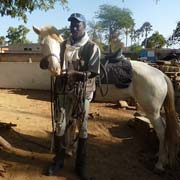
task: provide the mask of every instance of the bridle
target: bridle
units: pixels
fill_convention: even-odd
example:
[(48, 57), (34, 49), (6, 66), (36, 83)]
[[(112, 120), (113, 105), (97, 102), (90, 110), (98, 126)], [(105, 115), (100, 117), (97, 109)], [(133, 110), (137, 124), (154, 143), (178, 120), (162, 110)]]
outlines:
[(57, 60), (60, 61), (60, 58), (55, 54), (53, 53), (51, 53), (43, 57), (44, 60), (44, 58), (48, 59), (50, 57), (54, 57), (52, 56), (56, 57)]
[[(43, 60), (48, 64), (45, 64), (45, 67), (41, 66), (41, 63), (40, 64), (41, 68), (43, 69), (47, 69), (49, 65), (49, 60), (48, 62), (49, 57), (55, 57), (59, 63), (60, 61), (60, 57), (59, 57), (54, 53), (49, 53), (48, 55), (44, 55), (40, 62), (44, 62), (43, 61)], [(50, 36), (51, 38), (55, 40), (59, 43), (61, 43), (61, 41), (54, 35), (55, 36)], [(42, 45), (46, 45), (46, 43), (42, 43)], [(45, 37), (42, 41), (44, 42), (45, 41)]]
[[(52, 136), (53, 138), (51, 140), (51, 145), (50, 149), (52, 153), (53, 152), (54, 142), (55, 125), (55, 119), (54, 115), (55, 111), (55, 107), (53, 106), (55, 106), (54, 102), (55, 98), (55, 78), (54, 76), (50, 76), (50, 89), (51, 105), (51, 114), (52, 130), (53, 136)], [(47, 69), (49, 67), (49, 63), (48, 59), (51, 57), (55, 57), (59, 63), (60, 61), (60, 57), (59, 57), (54, 53), (50, 53), (47, 55), (43, 56), (43, 59), (42, 57), (41, 61), (45, 60), (44, 61), (48, 63), (44, 65), (46, 66), (45, 67), (41, 66), (41, 63), (40, 65), (42, 69)]]
[(49, 59), (49, 57), (53, 57), (53, 56), (59, 61), (60, 60), (58, 56), (56, 54), (52, 53), (51, 53), (47, 55), (42, 58), (40, 62), (41, 62), (45, 61), (47, 64), (44, 65), (46, 66), (41, 65), (41, 63), (40, 63), (40, 67), (43, 69), (47, 69), (49, 65), (48, 57)]
[[(58, 105), (59, 103), (55, 102), (59, 100), (57, 99), (56, 89), (57, 83), (55, 79), (57, 78), (53, 76), (51, 76), (51, 87), (50, 91), (51, 97), (51, 115), (52, 127), (52, 131), (53, 135), (51, 141), (51, 145), (50, 149), (52, 153), (53, 151), (54, 144), (54, 140), (55, 128), (56, 128), (55, 123), (56, 125), (55, 118), (55, 112), (57, 107), (59, 109)], [(65, 149), (73, 147), (75, 143), (76, 143), (79, 138), (80, 132), (81, 127), (82, 129), (82, 121), (80, 124), (79, 132), (70, 144), (66, 145), (63, 145)], [(84, 99), (85, 95), (85, 88), (86, 86), (84, 81), (82, 87), (83, 89), (80, 91), (78, 91), (78, 96), (76, 98), (76, 103), (80, 101), (82, 101), (82, 96)], [(53, 57), (55, 57), (60, 63), (60, 58), (54, 53), (49, 53), (49, 54), (44, 56), (41, 61), (44, 60), (47, 62), (46, 69), (49, 65), (49, 63), (48, 58)], [(67, 76), (62, 72), (61, 77), (62, 73), (64, 75), (65, 75), (64, 78), (66, 79), (65, 84), (63, 88), (64, 94), (64, 99), (65, 97), (65, 92), (66, 86), (68, 82), (68, 74)], [(70, 122), (66, 125), (66, 131), (71, 127), (72, 123), (72, 122), (68, 121)], [(82, 114), (81, 116), (83, 116), (85, 115), (83, 109), (84, 105), (82, 108), (81, 106)], [(73, 109), (76, 108), (74, 111), (77, 111), (77, 107), (73, 107)], [(78, 85), (77, 87), (79, 89), (80, 89)], [(79, 120), (79, 118), (76, 119)], [(84, 119), (83, 117), (82, 119)], [(81, 105), (82, 107), (82, 104)]]

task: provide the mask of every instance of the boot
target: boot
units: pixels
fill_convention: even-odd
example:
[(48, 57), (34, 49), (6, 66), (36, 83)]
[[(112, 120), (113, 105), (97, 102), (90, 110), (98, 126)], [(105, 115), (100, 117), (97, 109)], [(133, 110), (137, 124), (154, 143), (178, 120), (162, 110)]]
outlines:
[(54, 138), (54, 142), (55, 148), (54, 146), (55, 158), (54, 156), (52, 164), (48, 167), (46, 174), (46, 175), (51, 176), (56, 175), (60, 169), (62, 169), (64, 167), (65, 151), (64, 147), (63, 147), (65, 143), (65, 139), (64, 136), (56, 136), (56, 134)]
[(76, 156), (75, 169), (76, 173), (80, 178), (82, 180), (88, 180), (90, 179), (87, 172), (87, 139), (81, 138), (79, 138), (77, 151)]

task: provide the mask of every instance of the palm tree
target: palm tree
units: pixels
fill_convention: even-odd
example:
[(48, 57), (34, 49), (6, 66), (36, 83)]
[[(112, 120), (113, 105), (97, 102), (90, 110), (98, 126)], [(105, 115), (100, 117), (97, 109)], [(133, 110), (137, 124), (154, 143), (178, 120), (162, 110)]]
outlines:
[[(129, 33), (131, 38), (134, 28), (134, 24), (133, 24), (129, 27), (125, 27), (125, 32), (126, 42), (126, 46), (127, 48), (128, 37)], [(131, 39), (131, 46), (132, 44), (132, 37)]]
[(97, 41), (101, 42), (102, 40), (101, 32), (101, 28), (100, 24), (94, 21), (91, 21), (88, 23), (89, 29), (88, 33), (92, 40), (96, 42)]
[(147, 45), (147, 37), (150, 32), (151, 30), (152, 32), (152, 26), (149, 22), (145, 22), (140, 29), (145, 35), (145, 49)]

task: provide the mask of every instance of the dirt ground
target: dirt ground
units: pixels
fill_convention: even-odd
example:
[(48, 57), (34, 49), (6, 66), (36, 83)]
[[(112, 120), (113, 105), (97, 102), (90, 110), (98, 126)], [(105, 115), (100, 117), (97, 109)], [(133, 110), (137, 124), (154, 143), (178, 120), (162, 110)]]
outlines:
[[(117, 107), (117, 105), (109, 103), (97, 103), (93, 102), (91, 104), (89, 116), (89, 133), (88, 150), (89, 172), (93, 180), (165, 180), (173, 180), (180, 179), (180, 175), (178, 179), (178, 171), (168, 170), (166, 174), (158, 175), (153, 173), (153, 167), (156, 160), (155, 156), (158, 143), (155, 135), (153, 131), (146, 123), (133, 121), (133, 115), (135, 111), (129, 110), (124, 110)], [(0, 89), (0, 123), (12, 123), (17, 125), (9, 129), (1, 126), (0, 127), (0, 135), (14, 146), (22, 150), (26, 150), (32, 152), (31, 156), (16, 155), (12, 153), (8, 153), (3, 150), (0, 151), (0, 179), (9, 180), (57, 180), (76, 180), (78, 179), (74, 173), (74, 158), (67, 158), (65, 162), (65, 167), (57, 176), (51, 177), (44, 176), (44, 169), (50, 162), (53, 155), (49, 152), (50, 147), (51, 131), (50, 93), (46, 91), (14, 90), (10, 90)], [(38, 154), (42, 155), (44, 158), (38, 156)]]

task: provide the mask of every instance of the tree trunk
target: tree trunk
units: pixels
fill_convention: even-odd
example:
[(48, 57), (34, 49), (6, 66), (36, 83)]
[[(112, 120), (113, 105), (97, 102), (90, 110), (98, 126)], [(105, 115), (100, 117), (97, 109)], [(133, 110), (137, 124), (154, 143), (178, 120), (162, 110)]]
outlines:
[(45, 154), (34, 152), (24, 150), (14, 147), (1, 136), (0, 137), (0, 143), (1, 149), (9, 153), (18, 155), (19, 156), (33, 158), (35, 159), (48, 160), (52, 159), (52, 155), (50, 154)]

